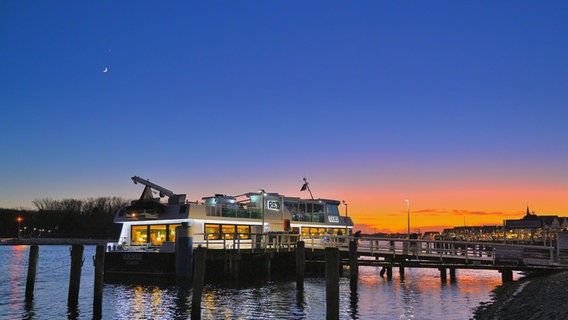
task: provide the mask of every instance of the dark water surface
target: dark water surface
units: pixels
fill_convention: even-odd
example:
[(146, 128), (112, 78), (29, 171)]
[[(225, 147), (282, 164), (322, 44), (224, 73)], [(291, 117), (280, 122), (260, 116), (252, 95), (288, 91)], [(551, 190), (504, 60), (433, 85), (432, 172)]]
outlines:
[[(379, 276), (379, 269), (372, 267), (360, 267), (358, 288), (357, 292), (350, 292), (349, 278), (340, 278), (340, 319), (470, 319), (479, 303), (490, 301), (490, 291), (502, 283), (498, 271), (457, 270), (457, 282), (441, 283), (438, 269), (406, 269), (405, 279), (401, 281), (395, 268), (392, 280), (388, 281)], [(93, 259), (95, 246), (86, 246), (85, 250), (78, 307), (69, 309), (67, 304), (70, 264), (70, 246), (40, 246), (34, 298), (30, 304), (24, 300), (29, 250), (29, 246), (0, 246), (0, 319), (92, 319), (92, 313), (94, 272)], [(202, 319), (326, 319), (325, 278), (306, 278), (304, 292), (297, 292), (295, 280), (265, 281), (252, 283), (206, 284), (202, 300)], [(176, 283), (153, 280), (142, 283), (117, 279), (105, 283), (103, 291), (103, 319), (190, 319), (192, 289)]]

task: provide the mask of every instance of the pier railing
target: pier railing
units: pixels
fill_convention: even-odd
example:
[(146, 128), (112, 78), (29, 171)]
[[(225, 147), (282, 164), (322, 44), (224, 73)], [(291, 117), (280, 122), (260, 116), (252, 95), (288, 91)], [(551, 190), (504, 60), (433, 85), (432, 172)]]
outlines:
[[(477, 242), (446, 240), (399, 239), (371, 237), (362, 237), (357, 239), (358, 243), (358, 254), (385, 258), (391, 260), (402, 259), (420, 261), (452, 261), (463, 264), (486, 265), (551, 266), (561, 266), (562, 257), (559, 256), (559, 251), (552, 245), (543, 246), (510, 244), (493, 242)], [(341, 247), (340, 250), (347, 250)]]

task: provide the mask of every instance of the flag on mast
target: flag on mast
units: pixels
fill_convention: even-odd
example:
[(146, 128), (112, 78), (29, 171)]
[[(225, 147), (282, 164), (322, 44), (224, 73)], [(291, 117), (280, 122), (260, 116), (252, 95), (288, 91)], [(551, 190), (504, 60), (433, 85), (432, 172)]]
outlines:
[(303, 181), (304, 179), (304, 184), (302, 186), (300, 191), (303, 191), (308, 190), (312, 199), (314, 199), (313, 196), (309, 187), (309, 183), (308, 183), (306, 178), (304, 176)]
[[(305, 182), (301, 188), (300, 192), (301, 191), (305, 191), (308, 187), (308, 182)], [(305, 181), (305, 178), (304, 179)]]

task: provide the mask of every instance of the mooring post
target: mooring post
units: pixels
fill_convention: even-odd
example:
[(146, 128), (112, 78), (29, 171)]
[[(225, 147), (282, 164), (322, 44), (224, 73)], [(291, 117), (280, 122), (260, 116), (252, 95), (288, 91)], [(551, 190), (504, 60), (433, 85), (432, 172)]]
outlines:
[(338, 248), (327, 247), (329, 248), (325, 248), (325, 266), (326, 288), (326, 319), (331, 320), (335, 319), (339, 319), (339, 257)]
[(193, 286), (192, 306), (191, 315), (191, 319), (201, 319), (201, 301), (203, 289), (206, 263), (206, 253), (207, 249), (203, 247), (199, 247), (195, 249), (194, 256)]
[(501, 273), (502, 278), (502, 282), (505, 283), (512, 282), (513, 280), (513, 273), (511, 269), (502, 269), (498, 271)]
[(29, 255), (28, 270), (26, 282), (25, 299), (29, 300), (33, 299), (35, 283), (37, 264), (38, 259), (39, 245), (31, 245), (30, 248)]
[(191, 279), (192, 273), (192, 263), (193, 245), (190, 227), (187, 222), (183, 222), (181, 226), (176, 227), (175, 257), (175, 268), (176, 276), (182, 278)]
[(94, 260), (95, 273), (94, 278), (94, 285), (93, 308), (93, 319), (102, 319), (102, 303), (103, 291), (104, 269), (105, 246), (101, 244), (96, 246), (96, 252)]
[(297, 244), (296, 251), (296, 288), (299, 290), (303, 290), (304, 286), (305, 268), (305, 242), (300, 240)]
[(81, 276), (81, 270), (83, 262), (83, 258), (84, 246), (81, 244), (73, 244), (71, 250), (71, 264), (69, 285), (68, 298), (68, 305), (73, 306), (78, 306), (78, 300), (80, 284)]
[(391, 280), (393, 275), (392, 272), (392, 266), (387, 266), (389, 267), (386, 267), (387, 280)]
[(350, 284), (351, 290), (356, 290), (357, 288), (358, 274), (358, 269), (357, 252), (358, 246), (357, 241), (350, 241), (349, 244), (349, 249), (350, 271)]

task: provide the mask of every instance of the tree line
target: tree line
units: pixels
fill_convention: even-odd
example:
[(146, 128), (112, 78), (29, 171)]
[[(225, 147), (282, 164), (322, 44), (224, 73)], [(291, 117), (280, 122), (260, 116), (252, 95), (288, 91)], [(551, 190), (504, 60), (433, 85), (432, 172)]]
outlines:
[(0, 209), (0, 238), (18, 237), (18, 229), (20, 238), (80, 238), (103, 239), (117, 239), (120, 233), (121, 225), (112, 223), (118, 209), (128, 204), (129, 201), (116, 197), (100, 197), (82, 200), (74, 199), (53, 200), (49, 198), (37, 199), (32, 202), (37, 210)]

